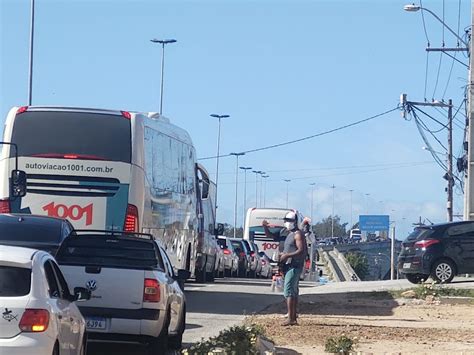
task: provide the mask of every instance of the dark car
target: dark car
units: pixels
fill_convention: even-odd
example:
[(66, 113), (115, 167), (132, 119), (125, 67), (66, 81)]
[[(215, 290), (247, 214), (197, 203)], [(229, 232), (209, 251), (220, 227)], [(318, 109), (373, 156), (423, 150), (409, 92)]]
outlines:
[(26, 214), (0, 214), (0, 244), (33, 248), (46, 251), (54, 255), (62, 241), (68, 236), (76, 231), (68, 220), (51, 217)]
[(474, 222), (470, 221), (462, 221), (439, 224), (428, 226), (420, 226), (415, 228), (402, 244), (402, 248), (399, 255), (398, 264), (399, 271), (404, 274), (409, 281), (413, 283), (419, 283), (431, 276), (435, 282), (450, 283), (455, 275), (467, 273), (474, 273)]
[(233, 247), (235, 252), (239, 258), (238, 266), (238, 270), (237, 272), (239, 277), (246, 277), (250, 270), (250, 250), (246, 243), (242, 239), (238, 238), (228, 238)]

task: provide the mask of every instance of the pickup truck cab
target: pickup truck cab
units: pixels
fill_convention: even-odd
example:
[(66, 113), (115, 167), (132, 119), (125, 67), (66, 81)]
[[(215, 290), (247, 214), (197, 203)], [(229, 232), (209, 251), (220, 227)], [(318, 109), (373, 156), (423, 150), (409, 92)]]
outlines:
[(182, 344), (182, 337), (185, 327), (185, 318), (186, 306), (184, 293), (178, 281), (190, 276), (188, 271), (178, 270), (178, 277), (174, 273), (173, 268), (165, 251), (149, 234), (102, 231), (78, 231), (77, 234), (66, 238), (61, 245), (56, 256), (59, 265), (67, 281), (71, 287), (83, 286), (92, 292), (91, 299), (82, 303), (79, 308), (85, 319), (90, 340), (107, 341), (136, 342), (148, 344), (151, 353), (160, 354), (165, 353), (167, 348), (180, 348)]

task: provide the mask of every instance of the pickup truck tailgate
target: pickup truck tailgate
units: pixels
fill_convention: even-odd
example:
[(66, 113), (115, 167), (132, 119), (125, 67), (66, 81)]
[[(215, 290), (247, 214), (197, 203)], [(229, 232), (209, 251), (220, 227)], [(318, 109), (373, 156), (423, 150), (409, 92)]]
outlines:
[(85, 287), (91, 291), (91, 299), (80, 303), (80, 308), (104, 308), (132, 310), (142, 308), (151, 308), (156, 309), (161, 306), (160, 302), (143, 304), (145, 279), (152, 277), (156, 279), (158, 270), (163, 270), (163, 263), (159, 255), (156, 243), (152, 240), (132, 237), (119, 237), (107, 235), (80, 235), (67, 237), (63, 242), (57, 252), (56, 258), (72, 292), (75, 287)]
[(122, 308), (123, 309), (135, 309), (142, 308), (145, 270), (122, 269), (102, 267), (61, 265), (61, 269), (72, 291), (76, 287), (87, 287), (91, 292), (91, 299), (80, 303), (80, 307)]

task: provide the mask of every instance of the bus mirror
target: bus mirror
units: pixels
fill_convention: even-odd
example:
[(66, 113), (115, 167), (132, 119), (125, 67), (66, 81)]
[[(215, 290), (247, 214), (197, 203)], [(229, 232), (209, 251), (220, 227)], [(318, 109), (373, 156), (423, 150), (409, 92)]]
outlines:
[(11, 176), (11, 197), (22, 197), (26, 195), (27, 183), (27, 176), (25, 172), (20, 170), (13, 170)]
[(224, 235), (224, 225), (222, 223), (218, 223), (217, 226), (217, 227), (215, 231), (215, 235)]
[(255, 232), (253, 231), (249, 231), (249, 236), (252, 241), (254, 238)]

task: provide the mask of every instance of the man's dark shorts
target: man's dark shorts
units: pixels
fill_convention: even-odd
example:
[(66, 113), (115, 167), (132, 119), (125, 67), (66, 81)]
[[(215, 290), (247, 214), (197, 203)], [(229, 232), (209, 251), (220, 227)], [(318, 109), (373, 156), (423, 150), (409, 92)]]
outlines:
[(293, 297), (297, 297), (299, 293), (299, 286), (298, 288), (299, 280), (300, 276), (302, 272), (302, 268), (291, 268), (285, 273), (284, 284), (284, 297), (286, 298)]

